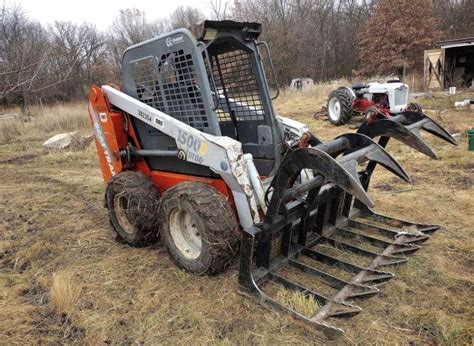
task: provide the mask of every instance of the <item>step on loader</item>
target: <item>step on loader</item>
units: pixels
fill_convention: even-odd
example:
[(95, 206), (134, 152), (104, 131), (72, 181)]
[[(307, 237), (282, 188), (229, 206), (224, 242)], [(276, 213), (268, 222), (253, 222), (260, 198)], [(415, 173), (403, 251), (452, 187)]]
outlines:
[[(373, 203), (367, 193), (374, 167), (380, 165), (401, 179), (410, 182), (408, 174), (385, 149), (390, 137), (432, 158), (437, 157), (419, 134), (423, 130), (453, 144), (454, 140), (442, 126), (420, 112), (406, 111), (390, 118), (363, 124), (356, 133), (344, 134), (325, 144), (314, 136), (305, 124), (275, 115), (270, 91), (262, 61), (269, 60), (268, 71), (273, 71), (268, 45), (258, 40), (261, 24), (226, 21), (205, 21), (199, 38), (183, 28), (127, 48), (123, 56), (123, 90), (113, 86), (91, 87), (89, 113), (95, 135), (100, 164), (106, 185), (105, 202), (112, 226), (120, 240), (134, 246), (141, 246), (160, 240), (179, 267), (196, 274), (217, 274), (225, 270), (240, 250), (239, 291), (272, 310), (289, 313), (312, 330), (320, 330), (331, 338), (342, 334), (343, 330), (331, 324), (332, 320), (356, 315), (362, 310), (353, 302), (378, 294), (382, 285), (395, 276), (386, 268), (403, 263), (426, 242), (440, 226), (408, 222), (373, 212)], [(294, 305), (282, 300), (280, 292), (299, 295), (314, 302), (318, 309), (310, 316), (305, 315)]]

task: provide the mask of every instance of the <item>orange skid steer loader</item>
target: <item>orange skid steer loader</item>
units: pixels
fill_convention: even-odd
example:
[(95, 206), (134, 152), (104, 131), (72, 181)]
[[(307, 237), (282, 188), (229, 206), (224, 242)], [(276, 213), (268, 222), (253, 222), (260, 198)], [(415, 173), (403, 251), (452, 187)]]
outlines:
[[(187, 29), (177, 30), (130, 47), (123, 54), (123, 90), (111, 86), (91, 87), (89, 113), (95, 135), (100, 164), (106, 185), (105, 202), (113, 229), (121, 240), (133, 246), (140, 246), (161, 240), (178, 266), (195, 274), (217, 274), (225, 270), (240, 249), (239, 290), (272, 310), (289, 312), (293, 317), (331, 337), (341, 335), (343, 330), (330, 324), (329, 320), (356, 315), (362, 310), (351, 302), (378, 294), (380, 286), (395, 276), (384, 267), (400, 264), (436, 231), (440, 226), (413, 223), (380, 215), (372, 211), (373, 204), (367, 192), (371, 176), (377, 164), (406, 181), (410, 181), (408, 174), (384, 148), (390, 138), (394, 138), (432, 158), (437, 157), (420, 136), (421, 129), (451, 143), (456, 143), (446, 130), (422, 113), (409, 111), (361, 126), (358, 132), (342, 135), (327, 143), (319, 141), (304, 124), (275, 115), (261, 56), (270, 57), (267, 45), (257, 40), (261, 30), (261, 24), (226, 21), (205, 21), (201, 37), (196, 39)], [(306, 316), (279, 301), (270, 287), (298, 293), (315, 300), (320, 308), (314, 316)], [(329, 295), (316, 289), (321, 285), (329, 286), (334, 293)], [(319, 286), (304, 285), (312, 280)], [(269, 70), (274, 71), (270, 58)]]

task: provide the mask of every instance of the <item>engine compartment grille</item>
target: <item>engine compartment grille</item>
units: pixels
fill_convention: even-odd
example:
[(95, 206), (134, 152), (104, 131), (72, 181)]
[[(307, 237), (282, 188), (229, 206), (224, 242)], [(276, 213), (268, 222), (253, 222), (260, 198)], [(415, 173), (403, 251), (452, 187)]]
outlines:
[(404, 105), (406, 105), (408, 102), (408, 91), (406, 87), (400, 87), (400, 88), (395, 90), (394, 100), (395, 106)]

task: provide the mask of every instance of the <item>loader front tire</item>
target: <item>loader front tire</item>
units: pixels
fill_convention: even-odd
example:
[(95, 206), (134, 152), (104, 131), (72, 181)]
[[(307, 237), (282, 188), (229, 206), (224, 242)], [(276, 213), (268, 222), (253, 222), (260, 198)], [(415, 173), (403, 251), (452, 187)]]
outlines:
[(145, 246), (156, 242), (158, 238), (158, 232), (159, 192), (153, 184), (151, 180), (140, 172), (128, 171), (124, 171), (113, 177), (108, 183), (105, 195), (105, 203), (108, 210), (111, 225), (120, 240), (133, 246)]
[(163, 194), (159, 217), (162, 239), (175, 263), (181, 268), (193, 273), (201, 275), (209, 275), (221, 273), (226, 269), (237, 252), (239, 243), (238, 226), (231, 208), (225, 196), (211, 186), (197, 182), (185, 182), (174, 186)]
[(337, 126), (343, 125), (348, 123), (354, 114), (352, 107), (352, 103), (354, 99), (353, 95), (350, 92), (347, 88), (343, 87), (333, 91), (329, 95), (327, 105), (327, 109), (329, 121), (333, 124)]

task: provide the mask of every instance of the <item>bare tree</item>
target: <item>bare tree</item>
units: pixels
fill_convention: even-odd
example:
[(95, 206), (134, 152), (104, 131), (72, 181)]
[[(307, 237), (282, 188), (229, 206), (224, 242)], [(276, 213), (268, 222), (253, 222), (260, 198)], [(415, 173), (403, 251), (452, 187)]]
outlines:
[(440, 19), (440, 26), (443, 32), (443, 37), (449, 39), (465, 37), (474, 35), (474, 1), (470, 0), (433, 0), (433, 11), (435, 16)]
[[(228, 15), (228, 12), (230, 8), (230, 1), (228, 0), (210, 0), (209, 3), (214, 19), (219, 20), (226, 20)], [(239, 1), (234, 1), (237, 2)]]
[(0, 68), (0, 99), (6, 100), (7, 97), (13, 99), (14, 103), (19, 104), (22, 108), (26, 107), (27, 99), (31, 97), (31, 93), (35, 92), (41, 83), (41, 89), (49, 88), (68, 77), (59, 75), (49, 78), (47, 83), (45, 80), (49, 75), (47, 67), (51, 59), (51, 52), (47, 33), (39, 23), (30, 21), (24, 12), (20, 7), (17, 6), (10, 9), (3, 7), (1, 15), (0, 40), (1, 49), (0, 54), (1, 67)]
[(270, 44), (278, 76), (282, 83), (289, 83), (294, 77), (310, 77), (316, 79), (323, 80), (341, 77), (349, 77), (358, 64), (355, 34), (368, 17), (374, 1), (370, 0), (280, 0), (276, 1), (258, 0), (242, 0), (235, 3), (233, 9), (233, 17), (239, 20), (252, 20), (262, 23), (264, 31), (261, 37)]
[(145, 13), (137, 9), (122, 9), (114, 20), (110, 30), (109, 42), (108, 46), (109, 52), (109, 58), (115, 71), (116, 79), (120, 81), (121, 61), (122, 55), (126, 48), (132, 45), (143, 41), (149, 39), (162, 33), (168, 29), (167, 24), (163, 21), (148, 21)]
[(195, 8), (190, 6), (184, 7), (180, 6), (171, 14), (170, 19), (170, 24), (169, 22), (170, 29), (187, 28), (194, 28), (204, 20), (204, 16), (202, 12)]

